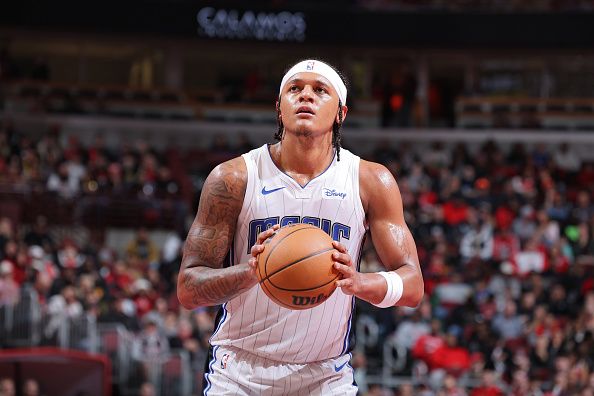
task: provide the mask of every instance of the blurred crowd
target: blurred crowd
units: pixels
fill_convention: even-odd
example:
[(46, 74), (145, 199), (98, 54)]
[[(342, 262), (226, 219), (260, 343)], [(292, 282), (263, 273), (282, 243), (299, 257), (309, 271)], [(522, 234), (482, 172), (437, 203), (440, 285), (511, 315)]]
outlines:
[[(518, 143), (506, 151), (492, 142), (488, 142), (471, 154), (463, 143), (450, 148), (437, 143), (417, 155), (405, 145), (393, 150), (382, 143), (372, 156), (386, 165), (396, 175), (403, 198), (407, 222), (415, 236), (425, 279), (426, 299), (418, 310), (374, 311), (362, 303), (358, 312), (374, 316), (380, 325), (380, 338), (393, 336), (397, 345), (407, 351), (408, 362), (406, 370), (414, 377), (426, 378), (422, 387), (403, 386), (399, 394), (452, 395), (530, 394), (535, 395), (591, 395), (594, 391), (594, 208), (593, 202), (594, 166), (585, 162), (566, 144), (551, 148), (538, 144), (530, 148)], [(368, 248), (362, 262), (363, 270), (376, 271), (380, 266), (375, 252)], [(368, 364), (372, 355), (368, 352), (361, 360)], [(473, 390), (467, 389), (461, 384), (471, 384)]]
[(44, 189), (55, 193), (66, 200), (80, 197), (82, 195), (102, 195), (129, 197), (137, 197), (142, 194), (149, 198), (178, 198), (182, 192), (178, 181), (184, 174), (174, 176), (170, 167), (176, 158), (158, 153), (141, 140), (133, 144), (123, 141), (116, 151), (107, 147), (102, 135), (98, 135), (91, 145), (85, 146), (75, 137), (65, 137), (60, 134), (60, 125), (55, 125), (39, 139), (19, 133), (15, 129), (10, 119), (6, 119), (0, 127), (0, 184), (11, 185), (14, 191), (30, 191), (38, 189)]
[[(383, 163), (397, 176), (407, 221), (415, 237), (425, 279), (426, 298), (418, 309), (378, 309), (360, 302), (356, 314), (370, 317), (379, 324), (379, 343), (354, 352), (353, 367), (372, 375), (382, 371), (382, 340), (392, 339), (406, 354), (406, 365), (393, 376), (408, 378), (391, 389), (369, 380), (362, 389), (367, 395), (525, 395), (592, 395), (594, 391), (594, 186), (594, 165), (582, 161), (570, 146), (547, 147), (543, 145), (502, 147), (490, 141), (472, 151), (467, 145), (446, 146), (438, 142), (422, 149), (406, 143), (392, 146), (389, 142), (379, 142), (376, 150), (362, 157)], [(59, 324), (65, 319), (90, 314), (101, 323), (121, 323), (135, 335), (133, 353), (142, 374), (144, 362), (180, 348), (189, 352), (194, 372), (202, 372), (208, 341), (213, 327), (215, 307), (188, 312), (178, 305), (175, 288), (185, 230), (173, 229), (164, 241), (156, 243), (149, 229), (139, 226), (121, 250), (109, 245), (101, 232), (91, 232), (88, 239), (57, 232), (44, 215), (29, 224), (5, 216), (0, 219), (0, 306), (17, 303), (22, 289), (35, 290), (46, 317), (41, 344), (53, 344)], [(57, 130), (48, 131), (41, 139), (32, 139), (6, 126), (0, 132), (0, 181), (4, 189), (38, 188), (54, 191), (66, 200), (102, 192), (107, 197), (125, 193), (140, 200), (180, 193), (179, 171), (199, 179), (204, 177), (212, 164), (250, 148), (249, 141), (242, 141), (233, 146), (221, 139), (214, 144), (209, 157), (197, 158), (209, 164), (197, 168), (182, 160), (184, 168), (170, 170), (171, 157), (145, 145), (111, 150), (99, 139), (87, 147), (72, 139), (61, 139)], [(382, 267), (371, 245), (366, 245), (361, 266), (364, 271), (378, 271)], [(10, 339), (1, 339), (2, 347), (11, 347)], [(201, 184), (190, 184), (197, 197)], [(147, 185), (154, 186), (152, 195), (146, 196)]]

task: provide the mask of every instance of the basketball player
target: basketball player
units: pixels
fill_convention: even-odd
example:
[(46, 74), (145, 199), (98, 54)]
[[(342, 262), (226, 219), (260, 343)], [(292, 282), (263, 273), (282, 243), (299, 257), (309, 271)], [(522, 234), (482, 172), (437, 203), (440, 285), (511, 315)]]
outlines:
[[(352, 318), (354, 296), (381, 307), (418, 305), (423, 295), (423, 282), (414, 241), (403, 217), (402, 201), (396, 181), (384, 166), (362, 160), (340, 146), (340, 128), (347, 114), (347, 89), (341, 77), (332, 67), (318, 60), (305, 60), (294, 65), (282, 79), (277, 105), (279, 129), (275, 137), (281, 142), (264, 146), (217, 166), (208, 177), (203, 188), (196, 217), (187, 237), (178, 283), (178, 298), (185, 308), (222, 304), (212, 338), (204, 385), (204, 395), (238, 394), (244, 395), (355, 395), (357, 391), (350, 364)], [(290, 310), (281, 307), (269, 299), (257, 284), (256, 259), (263, 249), (263, 243), (280, 226), (299, 222), (312, 224), (325, 230), (335, 240), (334, 266), (342, 276), (337, 282), (338, 289), (322, 305), (306, 310)], [(367, 230), (387, 271), (376, 273), (359, 273), (357, 269), (364, 237)]]

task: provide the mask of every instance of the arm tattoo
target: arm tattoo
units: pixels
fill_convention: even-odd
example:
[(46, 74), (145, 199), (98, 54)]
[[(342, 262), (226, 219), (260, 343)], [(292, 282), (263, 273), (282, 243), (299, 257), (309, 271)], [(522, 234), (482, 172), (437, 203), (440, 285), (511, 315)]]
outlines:
[(178, 285), (194, 306), (213, 305), (225, 302), (253, 286), (248, 267), (244, 266), (222, 268), (223, 261), (231, 246), (235, 231), (237, 220), (242, 204), (246, 186), (246, 175), (238, 170), (239, 161), (244, 161), (240, 158), (222, 164), (213, 170), (205, 183), (201, 196), (197, 215), (186, 239)]
[(244, 286), (246, 279), (246, 271), (240, 271), (236, 268), (228, 268), (219, 270), (204, 268), (191, 268), (186, 270), (183, 276), (183, 286), (188, 292), (191, 298), (192, 304), (196, 306), (221, 304), (250, 288), (253, 285)]

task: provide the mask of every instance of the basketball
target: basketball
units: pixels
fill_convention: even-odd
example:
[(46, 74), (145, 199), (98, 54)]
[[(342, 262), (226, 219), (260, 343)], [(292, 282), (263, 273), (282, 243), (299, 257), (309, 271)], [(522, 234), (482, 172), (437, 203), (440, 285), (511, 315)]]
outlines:
[(332, 254), (335, 250), (333, 246), (331, 237), (319, 228), (308, 224), (292, 224), (281, 228), (270, 238), (264, 243), (265, 249), (258, 257), (257, 274), (261, 288), (269, 298), (279, 305), (288, 309), (299, 310), (312, 308), (320, 304), (330, 297), (336, 288), (335, 283), (339, 276), (338, 272), (333, 268)]

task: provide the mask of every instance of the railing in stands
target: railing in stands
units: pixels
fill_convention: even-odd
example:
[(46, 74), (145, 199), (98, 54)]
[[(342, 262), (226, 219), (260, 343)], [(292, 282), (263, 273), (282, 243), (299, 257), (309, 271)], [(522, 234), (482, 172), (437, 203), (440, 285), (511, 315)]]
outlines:
[(594, 98), (540, 98), (518, 97), (460, 97), (456, 103), (456, 126), (463, 128), (541, 128), (549, 130), (594, 130)]
[(3, 326), (2, 324), (4, 344), (11, 347), (25, 347), (39, 345), (41, 338), (41, 331), (42, 317), (41, 308), (38, 301), (38, 294), (31, 288), (27, 287), (22, 289), (17, 303), (13, 305), (7, 305), (3, 306)]
[(131, 347), (133, 339), (132, 335), (123, 325), (115, 323), (100, 323), (98, 327), (99, 348), (101, 352), (107, 355), (110, 359), (112, 363), (112, 380), (114, 384), (123, 387), (127, 384), (131, 369)]

